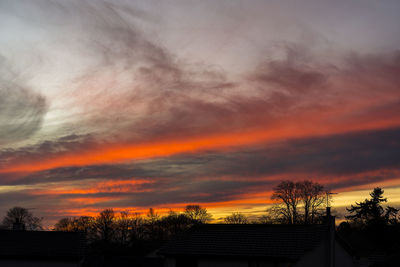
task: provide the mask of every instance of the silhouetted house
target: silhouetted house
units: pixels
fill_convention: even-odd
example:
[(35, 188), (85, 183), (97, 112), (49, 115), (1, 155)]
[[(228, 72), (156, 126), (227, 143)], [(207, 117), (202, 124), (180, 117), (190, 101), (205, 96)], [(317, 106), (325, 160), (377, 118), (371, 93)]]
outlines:
[(181, 236), (176, 238), (160, 248), (159, 253), (165, 257), (164, 267), (268, 267), (311, 266), (326, 267), (340, 267), (355, 266), (353, 257), (346, 246), (337, 239), (334, 228), (334, 217), (330, 217), (330, 223), (315, 225), (268, 225), (244, 224), (240, 225), (218, 224), (201, 225), (193, 228)]
[(0, 267), (16, 266), (42, 266), (60, 266), (64, 267), (75, 266), (80, 266), (84, 256), (86, 240), (83, 233), (62, 232), (48, 231), (22, 231), (0, 230)]

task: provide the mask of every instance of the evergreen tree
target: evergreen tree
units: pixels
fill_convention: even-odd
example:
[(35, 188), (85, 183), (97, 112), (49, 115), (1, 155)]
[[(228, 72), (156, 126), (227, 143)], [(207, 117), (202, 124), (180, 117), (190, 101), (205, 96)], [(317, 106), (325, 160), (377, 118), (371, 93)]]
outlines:
[(346, 216), (346, 218), (354, 222), (359, 223), (363, 226), (369, 227), (386, 225), (398, 223), (397, 214), (399, 210), (395, 208), (389, 206), (385, 208), (381, 204), (387, 202), (387, 198), (383, 197), (384, 190), (378, 187), (370, 193), (371, 198), (367, 199), (363, 202), (355, 203), (357, 204), (346, 209), (351, 215)]

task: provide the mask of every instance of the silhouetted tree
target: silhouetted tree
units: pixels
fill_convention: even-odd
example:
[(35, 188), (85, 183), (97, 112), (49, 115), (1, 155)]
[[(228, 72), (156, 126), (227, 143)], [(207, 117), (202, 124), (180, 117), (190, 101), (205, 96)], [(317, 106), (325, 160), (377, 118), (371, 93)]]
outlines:
[(144, 227), (145, 221), (141, 215), (140, 217), (140, 213), (134, 213), (133, 216), (130, 216), (130, 240), (133, 241), (138, 240), (142, 240), (145, 238), (145, 234), (146, 232)]
[(160, 221), (160, 215), (157, 214), (153, 208), (149, 208), (149, 210), (147, 214), (146, 213), (146, 218), (145, 223), (147, 236), (149, 239), (156, 240), (161, 238), (162, 234), (160, 230), (159, 219)]
[(254, 220), (253, 223), (258, 224), (275, 224), (280, 223), (279, 218), (277, 221), (276, 217), (273, 217), (269, 215), (263, 215), (259, 217)]
[(193, 225), (193, 220), (192, 220), (186, 215), (182, 213), (177, 213), (173, 211), (170, 211), (167, 216), (162, 217), (160, 221), (160, 223), (163, 229), (164, 235), (165, 238), (168, 239), (174, 236), (179, 233), (184, 231)]
[(147, 214), (146, 213), (147, 221), (151, 224), (155, 224), (160, 218), (160, 217), (155, 211), (153, 208), (149, 208), (149, 210)]
[(55, 231), (59, 231), (70, 232), (71, 231), (71, 227), (73, 223), (73, 219), (69, 218), (62, 218), (58, 220), (58, 222), (54, 225), (54, 229)]
[(337, 228), (337, 231), (343, 235), (346, 235), (350, 233), (351, 231), (351, 227), (350, 223), (349, 223), (345, 221), (343, 222), (341, 222)]
[(376, 186), (370, 194), (370, 198), (366, 199), (362, 202), (357, 202), (349, 208), (346, 208), (350, 215), (346, 216), (348, 222), (342, 222), (337, 229), (340, 235), (354, 250), (357, 254), (366, 255), (372, 255), (378, 251), (384, 255), (386, 259), (380, 258), (379, 263), (372, 264), (369, 266), (398, 266), (398, 253), (400, 246), (400, 227), (398, 213), (398, 209), (388, 206), (381, 206), (388, 201), (383, 196), (384, 190)]
[(273, 189), (274, 191), (273, 196), (272, 194), (271, 199), (280, 201), (279, 206), (275, 206), (271, 211), (277, 215), (282, 217), (285, 222), (289, 224), (293, 224), (298, 223), (298, 212), (297, 208), (299, 203), (301, 199), (301, 194), (300, 189), (298, 185), (292, 181), (287, 180), (281, 182)]
[(399, 210), (395, 208), (389, 206), (385, 208), (382, 207), (382, 203), (387, 202), (387, 199), (383, 197), (384, 190), (378, 187), (377, 186), (370, 194), (371, 198), (361, 202), (356, 202), (356, 205), (346, 208), (351, 215), (346, 216), (346, 220), (347, 219), (353, 222), (358, 223), (362, 225), (367, 227), (385, 225), (394, 224), (398, 223), (397, 214)]
[(73, 220), (73, 224), (74, 230), (75, 231), (83, 232), (87, 234), (93, 234), (94, 230), (94, 226), (95, 218), (94, 218), (90, 216), (81, 216), (76, 219)]
[(185, 207), (184, 214), (194, 222), (199, 223), (206, 223), (212, 220), (212, 215), (208, 213), (207, 209), (205, 208), (203, 208), (199, 205), (188, 205)]
[[(282, 220), (283, 223), (293, 224), (302, 223), (316, 223), (316, 216), (323, 205), (325, 203), (324, 190), (323, 186), (318, 183), (307, 180), (295, 182), (287, 180), (281, 182), (274, 188), (274, 192), (270, 198), (277, 201), (280, 202), (268, 211)], [(303, 213), (300, 211), (303, 210)]]
[(101, 240), (106, 242), (110, 242), (113, 236), (115, 228), (114, 220), (115, 216), (113, 209), (104, 209), (100, 214), (95, 220), (95, 226), (100, 239)]
[(131, 224), (131, 220), (129, 216), (129, 212), (127, 211), (122, 211), (118, 217), (116, 218), (114, 226), (115, 226), (114, 232), (115, 236), (114, 238), (118, 243), (123, 244), (127, 244), (129, 237), (131, 231), (130, 230), (132, 226)]
[(224, 222), (228, 224), (245, 224), (249, 223), (248, 219), (245, 215), (238, 212), (236, 212), (224, 218)]
[(3, 227), (9, 229), (13, 229), (14, 224), (15, 225), (20, 225), (23, 229), (30, 230), (41, 230), (43, 229), (42, 224), (42, 219), (44, 218), (35, 217), (28, 209), (21, 207), (16, 206), (8, 210), (6, 215), (3, 219), (2, 223)]
[(324, 188), (321, 184), (307, 180), (297, 183), (300, 192), (300, 196), (302, 204), (304, 211), (304, 218), (303, 216), (304, 223), (315, 223), (316, 217), (321, 207), (325, 202), (325, 193)]
[(88, 216), (81, 216), (77, 218), (61, 218), (54, 226), (53, 230), (57, 231), (74, 232), (83, 232), (86, 234), (86, 238), (91, 241), (97, 239), (98, 237), (96, 234), (95, 218)]

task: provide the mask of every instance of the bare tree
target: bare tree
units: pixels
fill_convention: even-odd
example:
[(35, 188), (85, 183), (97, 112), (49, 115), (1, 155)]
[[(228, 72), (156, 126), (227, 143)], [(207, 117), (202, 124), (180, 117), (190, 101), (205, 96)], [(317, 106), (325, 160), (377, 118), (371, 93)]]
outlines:
[(115, 215), (113, 209), (106, 209), (102, 211), (98, 217), (96, 217), (95, 224), (96, 229), (100, 238), (100, 240), (107, 242), (111, 241), (114, 231), (114, 226), (115, 228), (114, 221)]
[(13, 229), (13, 227), (17, 226), (18, 225), (21, 229), (32, 230), (41, 230), (43, 229), (42, 224), (42, 219), (44, 218), (35, 217), (28, 209), (21, 207), (16, 206), (8, 210), (7, 214), (6, 215), (3, 219), (3, 220), (2, 224), (4, 228)]
[(90, 216), (80, 216), (79, 218), (75, 219), (74, 219), (73, 223), (74, 231), (84, 232), (87, 234), (94, 232), (93, 225), (95, 222), (95, 218), (94, 218)]
[(147, 237), (150, 239), (154, 240), (159, 239), (162, 235), (159, 225), (160, 218), (161, 218), (159, 214), (157, 214), (153, 208), (149, 208), (149, 210), (147, 214), (146, 215), (146, 229)]
[(160, 218), (160, 217), (155, 211), (153, 208), (149, 208), (149, 210), (147, 214), (146, 215), (148, 223), (153, 224), (155, 224)]
[(286, 180), (281, 182), (274, 188), (274, 192), (271, 199), (278, 201), (277, 205), (271, 208), (269, 212), (282, 220), (282, 222), (290, 224), (307, 223), (315, 223), (318, 212), (325, 203), (325, 193), (324, 188), (321, 184), (307, 180), (296, 182)]
[(168, 215), (161, 218), (160, 223), (163, 229), (164, 235), (167, 238), (174, 236), (179, 233), (184, 231), (193, 225), (193, 222), (189, 217), (182, 213), (178, 213), (171, 210), (168, 214)]
[(130, 218), (130, 236), (131, 240), (140, 240), (145, 238), (145, 231), (144, 227), (145, 221), (141, 215), (140, 213), (134, 213)]
[(301, 199), (301, 192), (298, 184), (291, 181), (288, 180), (280, 182), (274, 189), (274, 192), (270, 199), (276, 200), (280, 202), (275, 208), (276, 213), (283, 217), (284, 221), (289, 224), (294, 224), (298, 223), (298, 217), (299, 217), (297, 208)]
[(71, 231), (71, 227), (73, 223), (73, 219), (69, 218), (61, 218), (54, 226), (54, 231), (60, 231), (69, 232)]
[(228, 224), (247, 224), (249, 222), (247, 217), (243, 214), (238, 212), (236, 212), (224, 218), (224, 222)]
[(122, 211), (116, 220), (115, 225), (115, 236), (117, 241), (121, 244), (126, 244), (128, 241), (131, 228), (131, 220), (128, 211)]
[(54, 226), (54, 231), (76, 232), (83, 232), (86, 234), (86, 238), (89, 240), (95, 240), (97, 239), (96, 232), (97, 231), (95, 223), (95, 218), (88, 216), (81, 216), (77, 218), (63, 218), (58, 221)]
[(194, 222), (201, 223), (205, 223), (209, 222), (212, 218), (212, 215), (208, 213), (207, 209), (205, 208), (203, 208), (199, 205), (188, 205), (185, 207), (184, 214)]
[(300, 191), (301, 200), (304, 211), (304, 223), (315, 223), (316, 216), (318, 212), (325, 202), (325, 193), (324, 188), (321, 184), (307, 180), (297, 183)]
[[(254, 220), (253, 223), (258, 224), (276, 224), (280, 222), (278, 221), (277, 221), (276, 217), (273, 217), (269, 215), (263, 215), (259, 217)], [(270, 212), (269, 212), (270, 214), (272, 213)]]

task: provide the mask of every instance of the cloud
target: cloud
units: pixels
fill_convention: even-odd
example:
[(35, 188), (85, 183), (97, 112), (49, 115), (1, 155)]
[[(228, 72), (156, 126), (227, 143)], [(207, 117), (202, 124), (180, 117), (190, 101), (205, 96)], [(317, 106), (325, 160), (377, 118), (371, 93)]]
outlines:
[(94, 146), (96, 142), (92, 136), (87, 134), (85, 135), (78, 135), (73, 134), (67, 135), (54, 140), (46, 140), (40, 143), (35, 144), (31, 145), (26, 145), (21, 147), (15, 148), (9, 148), (0, 150), (0, 169), (4, 168), (9, 165), (18, 164), (22, 162), (30, 162), (36, 159), (43, 160), (62, 155), (69, 155), (72, 153), (79, 153)]
[(5, 146), (18, 141), (25, 140), (31, 136), (41, 128), (43, 120), (43, 118), (47, 111), (48, 104), (45, 97), (35, 92), (25, 85), (23, 81), (23, 78), (15, 74), (10, 70), (11, 66), (5, 59), (4, 57), (0, 55), (0, 139), (0, 147)]
[[(79, 167), (66, 167), (25, 174), (17, 179), (7, 181), (7, 177), (1, 177), (2, 184), (15, 190), (0, 193), (0, 202), (34, 206), (45, 210), (48, 217), (55, 216), (50, 210), (65, 210), (66, 214), (76, 215), (80, 212), (97, 211), (109, 207), (124, 209), (133, 207), (142, 210), (152, 206), (172, 208), (181, 207), (186, 203), (199, 203), (208, 206), (249, 204), (249, 199), (262, 197), (265, 201), (254, 201), (253, 205), (259, 205), (268, 203), (268, 195), (276, 184), (283, 179), (291, 179), (295, 180), (312, 179), (334, 190), (346, 190), (353, 187), (397, 179), (400, 172), (399, 138), (400, 128), (367, 131), (318, 137), (301, 138), (265, 144), (227, 151), (210, 151), (199, 154), (184, 154), (163, 158), (138, 161), (122, 164), (90, 165)], [(47, 206), (49, 199), (52, 204)]]
[(260, 63), (255, 72), (250, 78), (261, 84), (270, 86), (275, 92), (282, 90), (290, 96), (290, 92), (297, 95), (309, 93), (314, 90), (323, 90), (330, 74), (328, 68), (317, 64), (308, 50), (300, 45), (291, 43), (282, 43), (280, 50), (283, 50), (283, 58), (273, 59)]
[(123, 164), (89, 165), (78, 167), (68, 167), (58, 168), (27, 174), (16, 180), (10, 181), (3, 179), (3, 184), (13, 184), (17, 185), (30, 184), (38, 184), (44, 182), (53, 183), (67, 181), (81, 181), (93, 179), (114, 180), (147, 179), (155, 182), (154, 192), (162, 188), (173, 188), (178, 187), (182, 184), (194, 184), (192, 190), (200, 191), (216, 187), (216, 181), (223, 180), (225, 189), (230, 182), (248, 182), (250, 186), (254, 183), (267, 183), (274, 182), (278, 179), (303, 179), (308, 176), (316, 180), (320, 179), (324, 183), (336, 183), (336, 178), (345, 179), (350, 176), (358, 176), (354, 183), (371, 183), (370, 179), (363, 180), (363, 176), (368, 177), (372, 173), (383, 170), (382, 175), (375, 175), (377, 180), (391, 178), (390, 170), (396, 172), (400, 169), (399, 155), (399, 145), (400, 128), (366, 131), (318, 137), (308, 137), (276, 142), (277, 143), (260, 144), (233, 150), (221, 151), (211, 151), (195, 154), (184, 154), (147, 160), (138, 160)]
[[(160, 43), (155, 42), (140, 26), (143, 21), (153, 24), (156, 19), (138, 8), (128, 8), (122, 5), (105, 1), (39, 1), (39, 8), (28, 5), (28, 18), (45, 27), (49, 35), (55, 35), (60, 48), (66, 48), (73, 41), (80, 45), (72, 52), (87, 60), (85, 67), (61, 97), (69, 98), (69, 112), (75, 111), (75, 120), (69, 128), (76, 132), (89, 132), (106, 143), (134, 143), (202, 136), (260, 128), (266, 131), (273, 131), (282, 126), (283, 122), (294, 129), (303, 123), (308, 128), (335, 128), (339, 131), (346, 131), (346, 127), (368, 127), (359, 123), (367, 124), (370, 114), (366, 112), (400, 99), (395, 89), (399, 82), (396, 73), (399, 67), (396, 53), (374, 56), (353, 54), (334, 63), (328, 58), (316, 58), (313, 48), (291, 43), (278, 43), (281, 57), (260, 56), (260, 62), (254, 68), (232, 80), (222, 70), (203, 64), (194, 64), (183, 60), (171, 53)], [(398, 120), (389, 122), (387, 115), (382, 124), (396, 124)], [(53, 22), (59, 34), (54, 33)], [(386, 98), (389, 93), (393, 99)], [(13, 12), (19, 11), (14, 7)]]
[[(1, 151), (0, 160), (6, 170), (21, 161), (25, 164), (19, 168), (29, 170), (30, 165), (35, 167), (34, 171), (63, 167), (83, 166), (95, 164), (102, 165), (148, 158), (172, 156), (176, 154), (199, 153), (209, 150), (240, 149), (247, 146), (288, 139), (305, 138), (309, 136), (337, 135), (343, 133), (395, 127), (400, 124), (400, 120), (398, 116), (400, 97), (398, 89), (399, 80), (396, 74), (400, 67), (397, 53), (382, 55), (361, 55), (353, 54), (344, 59), (341, 66), (318, 62), (303, 47), (284, 45), (284, 58), (263, 62), (247, 78), (247, 84), (226, 83), (219, 98), (207, 98), (214, 88), (204, 80), (197, 82), (190, 80), (183, 70), (177, 67), (182, 74), (176, 81), (177, 87), (172, 87), (165, 90), (159, 87), (145, 87), (155, 95), (139, 99), (148, 106), (133, 120), (123, 118), (132, 116), (128, 102), (132, 92), (128, 91), (121, 95), (115, 94), (128, 108), (122, 109), (116, 108), (122, 119), (118, 121), (107, 111), (98, 110), (98, 119), (92, 118), (91, 124), (108, 125), (111, 133), (83, 135), (74, 141), (61, 138), (14, 150)], [(249, 88), (249, 91), (237, 92), (236, 88)]]

